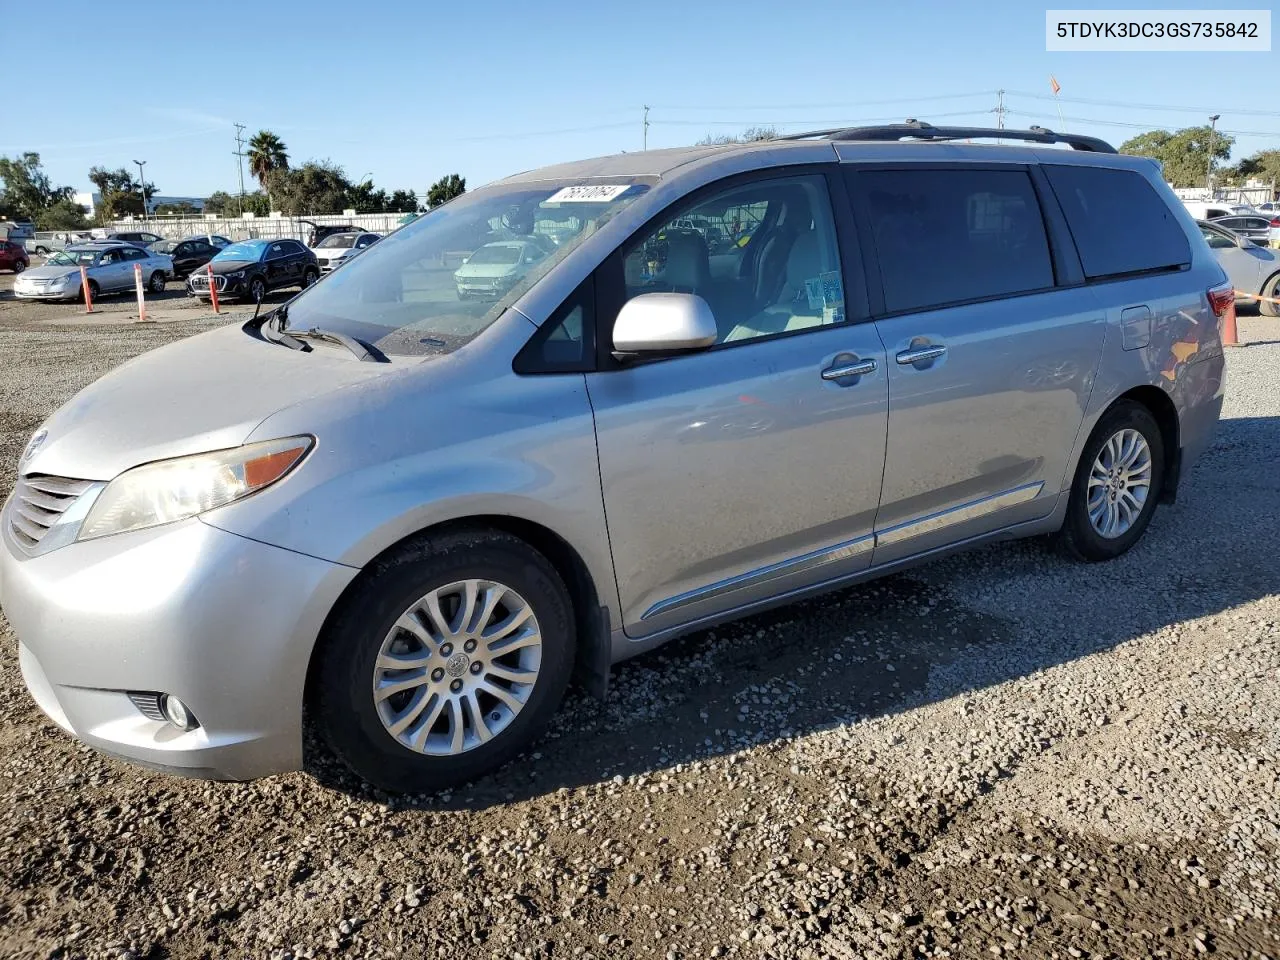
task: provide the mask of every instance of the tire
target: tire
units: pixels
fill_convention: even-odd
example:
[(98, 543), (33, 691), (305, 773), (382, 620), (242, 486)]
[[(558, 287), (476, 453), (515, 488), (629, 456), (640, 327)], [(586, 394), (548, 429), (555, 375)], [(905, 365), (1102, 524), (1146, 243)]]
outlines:
[(42, 255), (47, 256), (50, 251), (46, 248), (41, 246), (37, 246), (34, 252), (38, 255)]
[(14, 262), (13, 273), (16, 275), (21, 273), (27, 268), (27, 262), (20, 260)]
[(265, 298), (267, 291), (265, 281), (259, 277), (255, 277), (250, 280), (247, 289), (250, 302), (256, 302)]
[(300, 288), (304, 290), (315, 284), (319, 278), (319, 273), (313, 269), (308, 269), (304, 272), (303, 281)]
[[(320, 734), (345, 766), (376, 787), (394, 793), (423, 793), (448, 788), (489, 773), (511, 759), (541, 734), (560, 705), (571, 674), (575, 650), (574, 617), (563, 581), (548, 560), (520, 539), (493, 530), (438, 534), (374, 564), (343, 602), (319, 639), (309, 703)], [(397, 626), (436, 589), (442, 593), (437, 609), (456, 622), (461, 604), (451, 601), (450, 588), (470, 579), (503, 586), (507, 591), (490, 616), (510, 619), (522, 600), (533, 617), (501, 638), (508, 641), (534, 625), (541, 640), (540, 652), (522, 636), (522, 650), (489, 655), (505, 659), (491, 666), (534, 671), (531, 684), (511, 685), (507, 698), (525, 697), (515, 711), (472, 684), (503, 686), (505, 679), (495, 684), (474, 649), (445, 651), (445, 643), (463, 644), (465, 634), (450, 637), (445, 629), (415, 636)], [(412, 671), (391, 671), (391, 681), (378, 665), (386, 643), (394, 644), (386, 655), (419, 657)], [(375, 703), (374, 682), (395, 682), (406, 675), (422, 682)], [(476, 715), (487, 731), (492, 721), (498, 729), (486, 740), (477, 732)], [(388, 727), (410, 715), (417, 717), (396, 735)], [(460, 700), (474, 695), (464, 714)], [(487, 606), (476, 600), (477, 619)], [(455, 734), (463, 739), (464, 749), (458, 750)], [(417, 742), (418, 750), (397, 737)]]
[[(1162, 435), (1158, 424), (1148, 408), (1135, 401), (1122, 400), (1105, 413), (1091, 434), (1083, 450), (1073, 481), (1065, 521), (1059, 536), (1059, 543), (1068, 555), (1084, 561), (1098, 561), (1114, 559), (1128, 551), (1141, 538), (1150, 522), (1162, 493), (1165, 459)], [(1149, 469), (1135, 471), (1138, 476), (1147, 473), (1148, 484), (1139, 509), (1124, 529), (1106, 536), (1096, 525), (1090, 510), (1090, 482), (1104, 449), (1115, 438), (1127, 438), (1130, 431), (1140, 435), (1148, 451)], [(1111, 489), (1105, 482), (1094, 487), (1103, 497), (1100, 502), (1095, 494), (1094, 505), (1100, 504), (1101, 523), (1106, 523), (1107, 501), (1119, 501), (1121, 506), (1115, 516), (1123, 517), (1125, 506), (1132, 512), (1135, 487), (1130, 487), (1130, 498), (1111, 496)], [(1140, 453), (1132, 465), (1140, 467), (1142, 460)], [(1105, 478), (1105, 471), (1098, 475)]]
[[(93, 301), (97, 301), (100, 296), (100, 288), (98, 283), (92, 279), (88, 279), (88, 286), (90, 297)], [(79, 302), (84, 302), (84, 293), (82, 288), (78, 298)]]
[[(1280, 274), (1275, 274), (1264, 284), (1261, 292), (1262, 296), (1274, 298), (1280, 297)], [(1280, 317), (1280, 304), (1259, 301), (1259, 311), (1261, 315), (1273, 318)]]
[(167, 281), (165, 274), (161, 271), (156, 271), (149, 277), (149, 287), (152, 293), (164, 293)]

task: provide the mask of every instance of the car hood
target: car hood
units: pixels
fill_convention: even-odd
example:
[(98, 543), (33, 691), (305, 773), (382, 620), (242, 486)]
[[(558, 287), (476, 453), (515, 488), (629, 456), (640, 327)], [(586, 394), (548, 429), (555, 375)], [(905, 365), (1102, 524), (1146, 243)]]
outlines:
[(163, 347), (123, 364), (83, 390), (51, 416), (44, 426), (47, 436), (30, 461), (21, 465), (22, 473), (41, 473), (90, 480), (109, 480), (128, 468), (155, 460), (238, 446), (264, 419), (294, 404), (379, 377), (423, 358), (394, 358), (392, 363), (359, 362), (344, 350), (322, 347), (305, 353), (260, 340), (234, 324)]
[(258, 261), (236, 260), (220, 260), (214, 259), (209, 262), (215, 275), (239, 271), (255, 265), (259, 262)]
[(468, 263), (460, 266), (455, 272), (454, 277), (460, 279), (484, 279), (505, 277), (517, 271), (518, 264), (472, 264)]
[(320, 259), (335, 259), (350, 255), (354, 252), (352, 248), (318, 248), (309, 248), (311, 253)]
[(31, 280), (48, 280), (66, 276), (78, 276), (79, 272), (78, 267), (51, 265), (42, 266), (29, 268), (22, 273), (19, 279), (24, 278)]

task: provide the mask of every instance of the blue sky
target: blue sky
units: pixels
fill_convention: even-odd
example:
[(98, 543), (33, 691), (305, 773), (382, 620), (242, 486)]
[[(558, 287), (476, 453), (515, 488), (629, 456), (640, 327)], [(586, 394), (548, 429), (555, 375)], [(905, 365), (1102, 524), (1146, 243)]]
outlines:
[[(473, 187), (509, 173), (566, 159), (642, 148), (642, 105), (650, 104), (649, 147), (687, 144), (708, 133), (733, 133), (752, 125), (775, 125), (785, 130), (917, 117), (935, 122), (994, 125), (995, 90), (1006, 89), (1007, 126), (1043, 125), (1098, 135), (1117, 144), (1145, 128), (1206, 123), (1208, 112), (1221, 113), (1220, 128), (1238, 132), (1235, 157), (1280, 145), (1277, 53), (1046, 53), (1044, 4), (1000, 0), (868, 3), (855, 0), (647, 0), (643, 3), (526, 2), (254, 2), (182, 3), (135, 0), (126, 4), (64, 3), (55, 21), (42, 4), (12, 3), (4, 12), (10, 38), (48, 37), (57, 23), (54, 58), (22, 57), (20, 93), (0, 111), (0, 154), (36, 149), (55, 182), (88, 190), (87, 170), (94, 163), (118, 168), (140, 159), (161, 193), (202, 195), (236, 188), (233, 120), (280, 134), (294, 163), (313, 158), (337, 161), (352, 179), (422, 192), (441, 175), (458, 171)], [(1254, 0), (1217, 4), (1202, 0), (1188, 9), (1268, 8)], [(1063, 123), (1050, 96), (1049, 74), (1061, 83)], [(1126, 8), (1174, 6), (1165, 4), (1115, 3)]]

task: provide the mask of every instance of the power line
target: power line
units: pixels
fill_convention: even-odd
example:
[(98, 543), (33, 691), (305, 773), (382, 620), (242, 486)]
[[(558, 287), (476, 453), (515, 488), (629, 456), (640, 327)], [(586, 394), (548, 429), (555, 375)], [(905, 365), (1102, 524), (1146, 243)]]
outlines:
[(909, 96), (875, 100), (793, 104), (717, 105), (652, 105), (654, 109), (669, 111), (705, 110), (713, 111), (728, 110), (740, 110), (744, 111), (765, 110), (853, 108), (894, 104), (983, 97), (989, 97), (997, 91), (983, 90), (974, 92), (932, 95)]
[(1193, 106), (1167, 105), (1084, 98), (1075, 98), (1065, 97), (1055, 98), (1049, 95), (1022, 91), (1005, 91), (1011, 96), (1023, 97), (1039, 100), (1050, 100), (1059, 99), (1063, 102), (1087, 105), (1134, 109), (1207, 114), (1215, 111), (1224, 114), (1237, 114), (1243, 116), (1280, 117), (1280, 111), (1259, 110), (1248, 108), (1197, 107)]
[[(1067, 116), (1061, 119), (1082, 123), (1135, 129), (1148, 130), (1159, 129), (1160, 125), (1147, 122), (1121, 121), (1082, 117)], [(1280, 131), (1262, 131), (1252, 130), (1218, 129), (1217, 133), (1224, 133), (1236, 136), (1250, 136), (1280, 138)], [(1030, 119), (1053, 120), (1050, 115), (1009, 109), (1008, 113)]]

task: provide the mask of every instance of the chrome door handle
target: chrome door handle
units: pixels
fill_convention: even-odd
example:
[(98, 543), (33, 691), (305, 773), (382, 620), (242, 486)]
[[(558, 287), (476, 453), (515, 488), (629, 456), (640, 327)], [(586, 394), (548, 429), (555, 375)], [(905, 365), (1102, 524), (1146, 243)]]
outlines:
[(873, 373), (877, 367), (875, 359), (865, 359), (831, 366), (822, 370), (821, 375), (824, 380), (831, 381)]
[(942, 345), (931, 345), (922, 347), (907, 349), (896, 354), (896, 362), (901, 365), (910, 365), (921, 362), (934, 360), (945, 355), (948, 349)]

